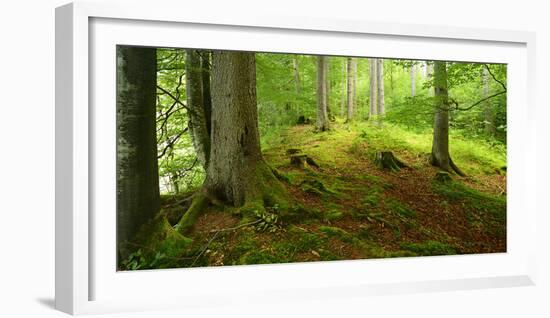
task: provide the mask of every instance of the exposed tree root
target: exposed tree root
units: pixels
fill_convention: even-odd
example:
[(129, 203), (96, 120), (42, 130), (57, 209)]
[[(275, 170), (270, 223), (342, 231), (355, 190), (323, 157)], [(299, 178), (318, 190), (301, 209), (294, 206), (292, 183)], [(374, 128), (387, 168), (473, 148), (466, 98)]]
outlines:
[(222, 200), (218, 197), (205, 185), (202, 190), (196, 193), (190, 206), (175, 227), (179, 233), (184, 234), (190, 231), (200, 215), (205, 211), (206, 207), (210, 204), (222, 207), (232, 206), (237, 208), (243, 218), (242, 222), (248, 222), (254, 219), (258, 213), (268, 212), (284, 216), (289, 212), (288, 192), (280, 180), (289, 180), (263, 162), (255, 168), (255, 177), (249, 179), (244, 193), (244, 201), (240, 206), (234, 202), (230, 202)]
[(461, 170), (458, 167), (453, 161), (449, 154), (448, 159), (449, 157), (448, 162), (444, 163), (437, 159), (432, 152), (430, 159), (430, 164), (439, 168), (444, 171), (449, 173), (453, 173), (453, 172), (460, 176), (465, 177), (466, 177), (466, 174)]
[(404, 162), (395, 157), (391, 151), (383, 151), (381, 152), (377, 152), (375, 156), (375, 163), (379, 168), (388, 170), (393, 171), (399, 171), (400, 169), (408, 167)]
[(445, 171), (439, 170), (441, 171), (436, 172), (436, 174), (434, 177), (435, 180), (439, 182), (444, 183), (448, 182), (452, 180), (450, 173)]
[(451, 157), (449, 157), (449, 163), (452, 169), (459, 175), (463, 177), (467, 176), (466, 175), (464, 172), (459, 169), (453, 161)]
[(197, 192), (189, 208), (182, 217), (175, 227), (179, 233), (187, 233), (192, 227), (200, 215), (200, 214), (204, 212), (205, 208), (210, 201), (207, 195), (204, 190)]

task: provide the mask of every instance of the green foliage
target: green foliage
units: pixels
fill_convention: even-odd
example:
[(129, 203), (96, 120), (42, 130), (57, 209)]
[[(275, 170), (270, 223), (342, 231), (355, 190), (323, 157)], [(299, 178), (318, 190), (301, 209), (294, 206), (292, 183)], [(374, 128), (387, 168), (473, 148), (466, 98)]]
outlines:
[(254, 210), (253, 213), (254, 217), (257, 219), (257, 223), (254, 224), (254, 228), (258, 231), (266, 231), (272, 233), (278, 231), (281, 227), (279, 223), (278, 216), (275, 212), (278, 210), (278, 206), (276, 205), (270, 209), (274, 212), (273, 213), (263, 210)]

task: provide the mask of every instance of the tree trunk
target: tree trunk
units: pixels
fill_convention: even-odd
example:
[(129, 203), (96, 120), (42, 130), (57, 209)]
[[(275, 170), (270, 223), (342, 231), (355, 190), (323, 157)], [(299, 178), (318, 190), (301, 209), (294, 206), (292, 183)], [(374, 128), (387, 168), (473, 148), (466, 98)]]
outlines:
[(384, 70), (383, 68), (384, 64), (384, 60), (382, 59), (377, 59), (377, 68), (376, 72), (377, 79), (376, 83), (377, 85), (377, 114), (380, 115), (384, 115), (385, 113), (384, 89)]
[(330, 106), (331, 106), (330, 101), (331, 88), (330, 73), (330, 58), (325, 56), (325, 66), (324, 64), (325, 72), (324, 70), (325, 76), (325, 82), (326, 92), (325, 96), (326, 104), (326, 108), (327, 118), (330, 120), (332, 118)]
[(206, 51), (201, 51), (201, 63), (202, 67), (201, 68), (203, 96), (204, 110), (205, 116), (205, 120), (207, 128), (208, 136), (210, 136), (211, 132), (211, 116), (212, 108), (211, 91), (210, 84), (211, 80), (210, 67), (210, 52)]
[(329, 123), (327, 109), (327, 80), (326, 76), (327, 66), (327, 57), (323, 56), (318, 56), (317, 59), (317, 119), (316, 126), (318, 131), (325, 131), (329, 129)]
[(355, 111), (355, 109), (358, 103), (357, 102), (357, 88), (358, 68), (358, 63), (357, 59), (354, 58), (352, 61), (353, 61), (353, 107)]
[[(484, 122), (484, 129), (486, 134), (490, 136), (494, 136), (496, 132), (495, 121), (495, 117), (490, 100), (486, 100), (483, 104)], [(490, 92), (489, 73), (487, 68), (483, 67), (482, 79), (483, 85), (483, 98), (487, 98)]]
[(354, 103), (354, 88), (353, 84), (354, 78), (354, 73), (353, 58), (347, 58), (347, 120), (348, 122), (352, 120), (353, 119)]
[(448, 172), (452, 172), (453, 170), (460, 175), (465, 175), (453, 162), (449, 153), (449, 113), (448, 90), (448, 83), (446, 66), (446, 62), (436, 61), (434, 64), (434, 79), (435, 101), (434, 131), (431, 158), (431, 164), (438, 167), (442, 170)]
[(185, 65), (187, 105), (189, 120), (189, 129), (197, 156), (205, 170), (208, 165), (210, 150), (210, 137), (208, 132), (205, 109), (203, 82), (203, 73), (200, 52), (189, 48), (186, 52), (186, 58)]
[(210, 158), (202, 191), (197, 193), (190, 207), (176, 226), (181, 233), (187, 231), (202, 212), (209, 201), (221, 201), (240, 208), (243, 215), (276, 205), (282, 210), (288, 207), (286, 190), (263, 159), (260, 147), (256, 93), (256, 78), (255, 57), (254, 53), (220, 51), (215, 51), (212, 55), (212, 128)]
[(117, 196), (117, 254), (119, 262), (127, 258), (129, 250), (126, 243), (133, 238), (140, 226), (154, 217), (159, 210), (160, 204), (156, 130), (156, 49), (118, 46), (117, 51)]
[(378, 115), (378, 110), (377, 95), (378, 91), (377, 78), (377, 59), (373, 58), (369, 58), (369, 64), (370, 74), (369, 79), (370, 83), (369, 88), (369, 96), (370, 108), (369, 115), (370, 117)]
[(413, 98), (416, 94), (416, 68), (414, 62), (413, 63), (411, 66), (410, 72), (411, 86), (411, 95)]
[[(433, 62), (426, 61), (426, 68), (427, 80), (433, 80), (433, 73), (434, 66)], [(433, 90), (429, 90), (429, 95), (432, 96), (433, 96), (434, 91)]]
[(300, 95), (301, 91), (301, 83), (300, 79), (299, 68), (298, 57), (296, 56), (294, 57), (293, 58), (293, 65), (294, 77), (296, 93), (298, 95)]
[(340, 113), (341, 117), (345, 117), (346, 105), (346, 98), (347, 94), (346, 89), (347, 85), (346, 84), (346, 64), (344, 61), (342, 64), (342, 73), (341, 92), (341, 102)]

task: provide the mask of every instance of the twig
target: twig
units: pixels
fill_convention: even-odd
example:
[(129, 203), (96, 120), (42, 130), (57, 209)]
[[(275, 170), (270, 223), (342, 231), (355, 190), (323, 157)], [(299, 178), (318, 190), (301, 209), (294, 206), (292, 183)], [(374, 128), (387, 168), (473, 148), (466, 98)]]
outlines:
[(237, 229), (256, 224), (262, 221), (263, 220), (259, 219), (258, 220), (242, 224), (234, 227), (221, 229), (219, 230), (213, 230), (209, 233), (216, 232), (203, 248), (199, 254), (196, 257), (191, 266), (192, 267), (204, 253), (208, 248), (211, 243), (217, 238), (220, 233), (230, 231), (237, 230)]

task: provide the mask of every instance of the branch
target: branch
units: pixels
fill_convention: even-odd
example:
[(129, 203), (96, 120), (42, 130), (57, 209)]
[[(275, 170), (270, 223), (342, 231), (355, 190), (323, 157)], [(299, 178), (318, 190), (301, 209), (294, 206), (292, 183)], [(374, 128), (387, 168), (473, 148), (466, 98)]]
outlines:
[(176, 97), (169, 92), (163, 88), (161, 86), (157, 85), (157, 89), (161, 90), (164, 93), (171, 97), (174, 101), (182, 106), (187, 109), (187, 106), (179, 100), (180, 99)]
[(163, 157), (166, 153), (169, 148), (173, 148), (174, 143), (186, 132), (188, 131), (188, 127), (185, 128), (185, 129), (180, 132), (177, 136), (171, 139), (168, 139), (168, 144), (164, 148), (160, 155), (157, 156), (157, 159), (159, 159)]
[(495, 97), (506, 93), (506, 91), (502, 91), (497, 93), (496, 93), (480, 100), (473, 104), (467, 107), (463, 108), (461, 108), (459, 107), (457, 102), (455, 100), (454, 102), (455, 106), (455, 110), (464, 111), (469, 110), (485, 101)]
[(492, 72), (487, 64), (484, 64), (484, 66), (493, 79), (494, 80), (499, 83), (506, 93), (507, 90), (507, 88), (506, 86), (502, 81), (498, 80), (494, 74)]

